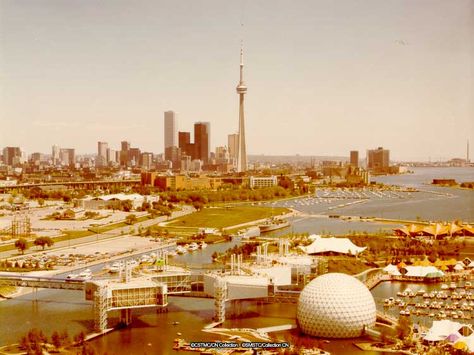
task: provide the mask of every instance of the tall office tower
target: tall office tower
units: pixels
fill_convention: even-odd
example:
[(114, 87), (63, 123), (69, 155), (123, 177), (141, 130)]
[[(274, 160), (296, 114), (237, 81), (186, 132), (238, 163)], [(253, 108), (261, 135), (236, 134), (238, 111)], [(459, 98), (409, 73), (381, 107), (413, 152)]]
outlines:
[(129, 153), (129, 159), (130, 165), (135, 167), (141, 165), (141, 152), (139, 148), (130, 148)]
[(3, 161), (5, 165), (14, 166), (20, 164), (22, 155), (21, 153), (21, 149), (18, 147), (5, 147), (3, 150)]
[(182, 154), (188, 155), (192, 155), (191, 149), (190, 148), (191, 142), (190, 138), (191, 138), (190, 132), (178, 132), (178, 146), (180, 149)]
[(238, 143), (238, 139), (239, 135), (237, 134), (229, 134), (228, 137), (228, 148), (229, 156), (232, 160), (236, 160), (237, 158)]
[[(178, 147), (177, 136), (176, 113), (172, 111), (166, 111), (164, 114), (164, 152), (169, 147)], [(165, 160), (171, 160), (170, 157), (167, 157), (165, 152)]]
[(247, 88), (243, 80), (243, 70), (244, 66), (243, 61), (243, 47), (241, 47), (240, 62), (240, 80), (236, 90), (239, 96), (239, 129), (238, 133), (239, 137), (238, 142), (237, 161), (236, 170), (238, 172), (245, 172), (247, 169), (247, 161), (246, 148), (245, 137), (244, 102), (244, 96), (247, 91)]
[(38, 152), (36, 152), (31, 154), (30, 161), (31, 162), (35, 165), (39, 166), (42, 160), (43, 162), (43, 154)]
[(112, 149), (108, 148), (107, 149), (106, 155), (107, 157), (107, 162), (110, 163), (114, 164), (118, 162), (116, 157), (118, 152)]
[(359, 159), (359, 152), (357, 151), (350, 151), (350, 165), (357, 168), (358, 167)]
[(196, 157), (192, 159), (198, 159), (203, 161), (206, 165), (209, 159), (209, 155), (210, 141), (209, 142), (210, 134), (210, 122), (198, 122), (194, 124), (194, 148)]
[(170, 146), (172, 147), (167, 147), (165, 150), (165, 154), (170, 158), (165, 160), (171, 161), (173, 170), (174, 169), (180, 169), (182, 152), (180, 148), (175, 146)]
[(63, 164), (68, 166), (71, 167), (75, 167), (76, 160), (75, 157), (75, 149), (69, 148), (61, 148), (60, 151), (60, 159)]
[(120, 165), (123, 166), (128, 166), (129, 162), (129, 160), (130, 142), (126, 141), (122, 141), (121, 143), (120, 160)]
[(216, 147), (215, 157), (217, 165), (218, 164), (226, 164), (228, 163), (230, 159), (229, 156), (229, 152), (227, 147)]
[(378, 149), (372, 150), (368, 150), (367, 153), (367, 168), (369, 169), (380, 170), (388, 169), (389, 165), (389, 150), (384, 149), (381, 147), (376, 148)]
[(121, 144), (121, 149), (122, 151), (126, 151), (130, 150), (130, 147), (131, 145), (129, 141), (122, 141)]
[(467, 140), (467, 147), (466, 162), (468, 163), (470, 162), (469, 151), (469, 140)]
[(141, 154), (141, 158), (142, 164), (141, 162), (141, 167), (147, 170), (150, 170), (152, 166), (153, 160), (153, 154), (148, 152), (145, 152)]
[(52, 148), (52, 164), (54, 165), (58, 165), (60, 162), (60, 147), (57, 145), (53, 145)]
[(98, 151), (96, 163), (96, 166), (100, 167), (107, 166), (108, 161), (107, 156), (108, 143), (106, 142), (100, 142), (99, 140), (98, 145)]

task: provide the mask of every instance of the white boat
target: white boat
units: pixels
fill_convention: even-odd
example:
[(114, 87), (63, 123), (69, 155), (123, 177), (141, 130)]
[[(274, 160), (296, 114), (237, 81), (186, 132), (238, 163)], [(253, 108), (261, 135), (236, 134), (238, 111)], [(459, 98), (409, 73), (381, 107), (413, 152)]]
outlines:
[(66, 280), (71, 280), (78, 279), (79, 275), (75, 274), (69, 274), (66, 276)]
[(187, 249), (182, 246), (177, 246), (176, 249), (176, 253), (181, 255), (182, 254), (186, 253), (187, 251)]
[(389, 299), (388, 298), (384, 300), (384, 306), (390, 306), (394, 303)]
[(206, 244), (203, 240), (199, 245), (200, 248), (203, 249), (204, 249), (208, 246), (207, 243)]
[(416, 295), (419, 296), (423, 296), (423, 295), (426, 291), (423, 289), (421, 289), (417, 291)]
[(194, 251), (200, 248), (199, 247), (197, 244), (197, 243), (194, 242), (192, 243), (188, 246), (188, 250), (190, 251)]
[(121, 267), (120, 263), (116, 262), (114, 263), (113, 263), (111, 267), (109, 269), (109, 273), (118, 273), (120, 271)]
[(260, 228), (258, 227), (250, 227), (246, 229), (238, 232), (237, 235), (237, 237), (244, 239), (250, 239), (255, 238), (260, 236)]
[(453, 289), (452, 290), (456, 289), (457, 286), (455, 282), (451, 282), (449, 286), (449, 289)]
[(151, 258), (147, 255), (143, 255), (140, 259), (140, 262), (144, 263), (149, 262), (150, 262)]
[(449, 286), (446, 284), (442, 284), (441, 287), (442, 290), (446, 290), (449, 289)]
[(288, 221), (281, 219), (276, 218), (272, 218), (267, 220), (262, 224), (258, 225), (259, 228), (261, 233), (269, 232), (272, 231), (288, 227), (290, 225), (289, 221)]
[(92, 279), (92, 275), (91, 271), (87, 269), (88, 270), (85, 270), (78, 275), (78, 278), (84, 280), (88, 280)]

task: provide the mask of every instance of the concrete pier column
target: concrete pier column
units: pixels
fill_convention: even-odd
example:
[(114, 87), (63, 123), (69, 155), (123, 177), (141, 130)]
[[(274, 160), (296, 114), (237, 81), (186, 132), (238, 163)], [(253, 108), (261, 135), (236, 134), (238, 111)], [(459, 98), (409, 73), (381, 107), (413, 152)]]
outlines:
[(120, 323), (124, 324), (126, 326), (130, 325), (132, 321), (132, 310), (129, 308), (125, 309), (120, 310)]

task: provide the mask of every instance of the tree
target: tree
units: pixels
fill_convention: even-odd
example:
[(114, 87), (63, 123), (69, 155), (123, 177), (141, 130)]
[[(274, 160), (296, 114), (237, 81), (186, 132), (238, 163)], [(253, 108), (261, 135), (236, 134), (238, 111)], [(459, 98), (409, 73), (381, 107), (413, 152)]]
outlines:
[(84, 331), (81, 331), (81, 332), (74, 336), (74, 342), (79, 345), (82, 345), (85, 341), (85, 335)]
[(200, 201), (194, 201), (193, 203), (193, 207), (198, 211), (200, 211), (203, 207), (203, 203)]
[(58, 332), (56, 331), (54, 331), (51, 336), (51, 340), (53, 345), (54, 345), (56, 349), (59, 349), (61, 347), (62, 343), (61, 338)]
[(120, 209), (126, 212), (128, 212), (133, 209), (133, 204), (131, 200), (123, 200), (125, 201), (120, 201)]
[(412, 322), (410, 318), (406, 317), (400, 317), (397, 325), (396, 328), (397, 335), (400, 340), (402, 340), (408, 337), (411, 333), (413, 323)]
[(39, 198), (37, 201), (39, 206), (42, 206), (40, 207), (44, 206), (45, 202), (43, 198)]
[(70, 339), (68, 331), (65, 329), (60, 335), (61, 343), (64, 345), (68, 345), (70, 343)]
[(15, 243), (15, 247), (23, 254), (26, 249), (28, 249), (28, 243), (26, 239), (22, 238), (19, 238)]
[(54, 241), (49, 237), (39, 237), (34, 240), (34, 245), (37, 246), (41, 246), (44, 251), (45, 247), (46, 246), (51, 247), (54, 243)]
[(127, 216), (125, 220), (125, 223), (131, 225), (137, 222), (137, 218), (135, 214), (131, 214)]

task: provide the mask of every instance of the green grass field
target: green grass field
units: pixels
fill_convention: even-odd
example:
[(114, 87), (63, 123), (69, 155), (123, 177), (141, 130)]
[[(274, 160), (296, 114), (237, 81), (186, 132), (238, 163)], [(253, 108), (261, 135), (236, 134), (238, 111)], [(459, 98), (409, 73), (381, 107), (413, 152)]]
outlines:
[(234, 206), (236, 207), (222, 208), (205, 208), (198, 212), (179, 218), (168, 224), (171, 227), (196, 227), (219, 228), (224, 228), (267, 218), (289, 212), (289, 210), (285, 208), (253, 207), (255, 206)]

